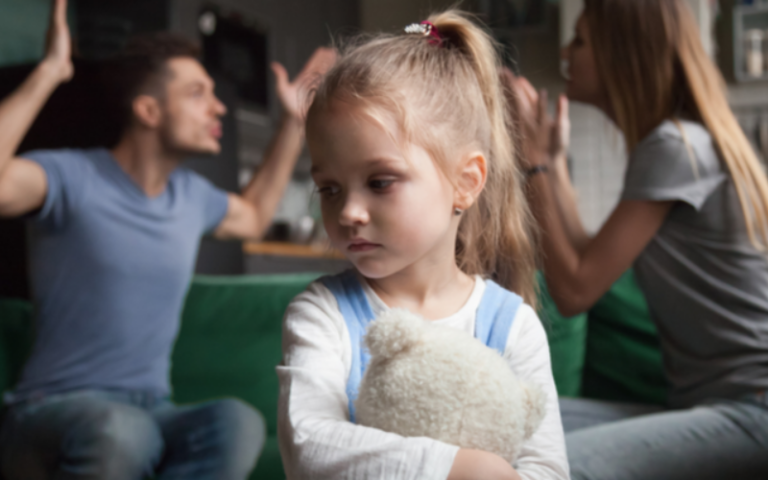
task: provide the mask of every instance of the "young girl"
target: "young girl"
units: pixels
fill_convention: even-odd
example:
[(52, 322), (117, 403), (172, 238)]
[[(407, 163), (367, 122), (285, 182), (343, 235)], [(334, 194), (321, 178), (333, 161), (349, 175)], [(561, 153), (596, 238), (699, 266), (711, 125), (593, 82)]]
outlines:
[[(564, 142), (552, 149), (549, 140), (563, 136), (553, 135), (548, 121), (529, 121), (534, 134), (527, 136), (543, 140), (531, 146), (529, 171), (538, 171), (527, 182), (543, 231), (544, 267), (550, 292), (563, 314), (587, 310), (631, 264), (658, 327), (669, 385), (669, 410), (632, 418), (643, 408), (566, 399), (561, 406), (566, 422), (592, 426), (567, 433), (566, 441), (574, 479), (768, 479), (768, 224), (768, 184), (765, 173), (727, 104), (722, 77), (701, 44), (698, 28), (685, 0), (587, 0), (572, 43), (563, 52), (569, 63), (568, 97), (600, 108), (622, 130), (630, 153), (621, 201), (594, 239), (586, 235), (578, 217), (564, 159)], [(532, 107), (538, 96), (524, 80), (512, 80), (524, 94)], [(565, 98), (560, 99), (560, 125), (567, 119)], [(539, 99), (539, 120), (545, 119), (545, 99)]]
[[(312, 174), (321, 196), (324, 224), (333, 245), (347, 256), (356, 270), (315, 282), (289, 305), (284, 324), (283, 364), (277, 368), (280, 380), (279, 421), (280, 446), (288, 478), (375, 479), (567, 479), (568, 470), (546, 335), (534, 310), (534, 266), (529, 217), (509, 133), (498, 61), (492, 40), (459, 12), (450, 11), (408, 28), (403, 35), (377, 37), (346, 52), (318, 89), (308, 116), (307, 137), (313, 163)], [(460, 448), (427, 438), (408, 438), (354, 424), (354, 398), (367, 361), (361, 340), (368, 323), (390, 308), (405, 308), (446, 327), (461, 329), (471, 335), (492, 318), (476, 318), (476, 312), (500, 291), (508, 298), (516, 296), (487, 279), (491, 276), (502, 286), (519, 292), (527, 303), (505, 313), (494, 327), (503, 332), (504, 357), (518, 377), (539, 384), (548, 395), (546, 419), (524, 448), (514, 468), (495, 454)]]

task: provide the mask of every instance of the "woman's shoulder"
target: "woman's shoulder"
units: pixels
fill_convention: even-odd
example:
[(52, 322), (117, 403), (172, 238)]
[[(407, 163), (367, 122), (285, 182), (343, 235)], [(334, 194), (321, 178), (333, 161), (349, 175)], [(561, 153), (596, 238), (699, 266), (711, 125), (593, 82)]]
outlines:
[(640, 156), (650, 153), (657, 156), (660, 151), (665, 151), (671, 155), (688, 157), (688, 147), (700, 155), (705, 151), (715, 153), (715, 147), (712, 137), (706, 126), (699, 122), (680, 119), (666, 119), (641, 140), (632, 152), (632, 156)]
[(659, 144), (678, 145), (685, 143), (686, 139), (692, 142), (711, 141), (711, 136), (705, 125), (695, 121), (680, 119), (666, 119), (654, 128), (644, 137), (639, 141), (633, 150), (633, 153)]
[(649, 172), (660, 170), (666, 175), (678, 170), (686, 175), (691, 174), (697, 179), (706, 178), (710, 176), (720, 176), (722, 168), (717, 149), (713, 139), (707, 128), (701, 123), (689, 120), (683, 120), (667, 119), (650, 132), (645, 138), (638, 143), (631, 153), (630, 160), (631, 171), (639, 170)]

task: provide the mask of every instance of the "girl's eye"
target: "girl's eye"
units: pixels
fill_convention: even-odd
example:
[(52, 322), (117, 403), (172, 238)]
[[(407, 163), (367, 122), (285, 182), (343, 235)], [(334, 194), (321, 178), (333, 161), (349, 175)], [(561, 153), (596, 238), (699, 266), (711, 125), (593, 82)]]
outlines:
[(369, 181), (369, 187), (374, 190), (383, 190), (390, 186), (394, 183), (394, 180), (388, 179), (375, 179)]
[(325, 186), (318, 188), (318, 193), (323, 197), (327, 197), (325, 198), (331, 197), (337, 194), (340, 190), (338, 186)]

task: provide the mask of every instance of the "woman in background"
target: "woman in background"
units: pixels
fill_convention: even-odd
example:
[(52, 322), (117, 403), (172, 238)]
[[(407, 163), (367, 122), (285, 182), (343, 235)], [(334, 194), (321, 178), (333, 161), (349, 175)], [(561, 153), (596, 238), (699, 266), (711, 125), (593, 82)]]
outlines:
[(620, 202), (596, 236), (588, 237), (581, 223), (564, 161), (568, 136), (567, 99), (559, 97), (556, 120), (546, 117), (546, 92), (538, 94), (525, 79), (506, 74), (517, 95), (520, 117), (528, 132), (525, 158), (530, 202), (542, 230), (543, 265), (550, 292), (563, 315), (586, 311), (632, 265), (659, 331), (669, 388), (668, 409), (638, 408), (585, 400), (565, 400), (561, 404), (564, 419), (577, 413), (586, 427), (566, 433), (566, 441), (573, 479), (686, 478), (768, 478), (768, 269), (768, 180), (728, 105), (723, 78), (702, 47), (697, 26), (684, 0), (586, 0), (573, 42), (563, 51), (569, 63), (567, 97), (600, 108), (622, 130), (630, 156)]

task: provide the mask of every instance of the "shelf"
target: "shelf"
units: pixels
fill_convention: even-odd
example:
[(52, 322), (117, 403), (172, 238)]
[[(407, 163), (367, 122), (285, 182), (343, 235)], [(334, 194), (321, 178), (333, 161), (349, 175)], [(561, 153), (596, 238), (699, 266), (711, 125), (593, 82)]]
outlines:
[[(738, 5), (733, 8), (733, 66), (734, 78), (741, 83), (763, 82), (768, 81), (768, 48), (765, 47), (768, 42), (768, 4), (759, 4), (757, 5)], [(752, 76), (747, 74), (745, 45), (746, 43), (746, 32), (755, 29), (762, 30), (765, 37), (761, 43), (761, 50), (763, 58), (763, 68), (764, 74), (760, 76)]]
[(242, 245), (244, 253), (250, 255), (262, 255), (309, 258), (336, 259), (346, 259), (338, 250), (309, 246), (311, 245), (301, 245), (285, 242), (247, 242)]

